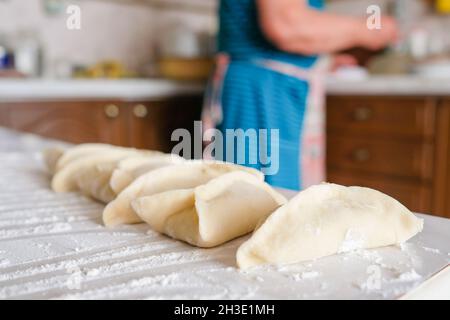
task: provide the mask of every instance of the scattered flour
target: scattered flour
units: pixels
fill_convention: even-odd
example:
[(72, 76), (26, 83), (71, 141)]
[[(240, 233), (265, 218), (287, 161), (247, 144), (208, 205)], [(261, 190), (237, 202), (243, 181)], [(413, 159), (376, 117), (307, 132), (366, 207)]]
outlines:
[(0, 259), (0, 267), (5, 267), (9, 265), (11, 263), (10, 260), (3, 258), (5, 259)]
[(400, 243), (398, 246), (400, 247), (401, 251), (408, 251), (410, 248), (408, 243)]
[(71, 224), (67, 223), (57, 223), (53, 225), (52, 226), (49, 230), (49, 232), (63, 232), (71, 230), (72, 228)]
[(293, 276), (293, 279), (296, 281), (300, 281), (308, 279), (312, 279), (317, 277), (321, 274), (319, 272), (315, 271), (306, 271), (298, 274), (294, 274)]
[(423, 246), (422, 247), (425, 251), (430, 252), (437, 254), (440, 254), (441, 253), (439, 249), (431, 248)]
[(94, 277), (100, 275), (101, 271), (98, 269), (91, 269), (86, 272), (86, 276), (90, 277)]
[[(343, 292), (353, 280), (339, 276), (336, 281), (336, 274), (341, 274), (341, 269), (349, 274), (353, 271), (344, 267), (353, 267), (354, 255), (341, 258), (337, 256), (297, 265), (281, 268), (265, 266), (254, 270), (243, 271), (236, 268), (235, 253), (242, 240), (214, 249), (197, 249), (161, 236), (143, 226), (120, 227), (113, 230), (106, 229), (100, 223), (103, 206), (75, 193), (57, 194), (49, 190), (48, 176), (42, 172), (42, 165), (24, 151), (17, 151), (21, 143), (12, 138), (4, 139), (5, 131), (0, 128), (0, 186), (2, 192), (0, 196), (0, 298), (50, 299), (54, 298), (73, 299), (216, 299), (271, 298), (338, 297), (342, 298), (363, 297), (374, 298), (370, 293), (362, 293), (356, 290)], [(353, 251), (364, 258), (356, 261), (362, 265), (372, 262), (389, 263), (372, 251), (358, 251), (364, 243), (357, 233), (349, 230), (342, 244), (341, 252)], [(411, 264), (406, 270), (411, 271), (400, 274), (390, 286), (401, 293), (406, 282), (419, 280), (420, 276), (412, 268), (423, 270)], [(320, 228), (311, 227), (311, 232), (320, 235)], [(36, 146), (33, 140), (33, 149), (42, 150), (43, 146)], [(16, 150), (4, 152), (5, 146)], [(392, 294), (388, 293), (385, 298), (393, 298)]]
[(179, 274), (173, 273), (175, 274), (164, 275), (160, 276), (148, 277), (141, 278), (136, 280), (133, 280), (128, 284), (132, 287), (138, 287), (159, 285), (163, 287), (167, 286), (174, 283), (179, 278)]
[(397, 278), (392, 281), (397, 282), (408, 282), (420, 280), (422, 277), (421, 275), (417, 273), (414, 269), (410, 269), (412, 270), (400, 274)]
[(362, 234), (356, 230), (350, 229), (346, 232), (346, 233), (345, 237), (339, 249), (338, 248), (338, 253), (344, 253), (353, 251), (359, 249), (363, 248), (365, 243), (365, 240)]

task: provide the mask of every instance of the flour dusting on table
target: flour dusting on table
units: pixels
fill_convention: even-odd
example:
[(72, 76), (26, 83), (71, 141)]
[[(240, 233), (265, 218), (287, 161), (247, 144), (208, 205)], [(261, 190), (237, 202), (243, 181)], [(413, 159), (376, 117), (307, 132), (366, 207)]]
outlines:
[[(152, 231), (144, 224), (108, 229), (103, 226), (101, 221), (102, 205), (75, 193), (59, 194), (52, 192), (49, 187), (49, 178), (44, 169), (39, 151), (56, 143), (30, 135), (19, 135), (0, 128), (0, 299), (7, 299), (263, 299), (284, 299), (367, 298), (371, 299), (395, 298), (407, 291), (449, 260), (446, 249), (426, 250), (435, 246), (427, 242), (424, 236), (420, 235), (421, 246), (414, 243), (415, 239), (402, 248), (396, 247), (382, 248), (378, 250), (357, 250), (361, 242), (350, 233), (343, 245), (342, 252), (351, 252), (303, 263), (285, 266), (264, 266), (244, 271), (236, 269), (235, 252), (246, 236), (216, 248), (208, 249), (195, 248)], [(364, 283), (369, 276), (366, 269), (373, 264), (379, 267), (383, 279), (380, 290), (363, 290), (353, 283)], [(429, 257), (426, 265), (421, 257), (422, 252)], [(313, 232), (319, 236), (321, 230), (312, 228)]]

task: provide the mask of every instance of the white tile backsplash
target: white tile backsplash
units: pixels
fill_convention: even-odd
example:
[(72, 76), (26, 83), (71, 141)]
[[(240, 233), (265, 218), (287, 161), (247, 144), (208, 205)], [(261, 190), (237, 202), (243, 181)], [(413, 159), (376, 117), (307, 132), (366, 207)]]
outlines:
[(47, 16), (42, 9), (41, 0), (9, 0), (0, 2), (0, 33), (13, 34), (20, 30), (34, 30), (38, 35), (44, 46), (47, 66), (62, 60), (83, 64), (89, 64), (94, 63), (101, 59), (116, 59), (121, 61), (132, 70), (137, 70), (144, 64), (153, 58), (153, 45), (157, 20), (154, 9), (146, 6), (119, 4), (114, 2), (96, 1), (69, 1), (81, 7), (81, 30), (67, 30), (66, 25), (67, 14), (63, 13), (55, 16)]
[[(0, 33), (12, 33), (25, 29), (35, 30), (44, 45), (47, 70), (61, 61), (83, 64), (91, 64), (103, 59), (115, 59), (121, 61), (131, 70), (137, 71), (155, 58), (157, 39), (164, 36), (167, 27), (176, 23), (181, 23), (195, 30), (206, 30), (213, 33), (217, 30), (217, 19), (215, 13), (218, 0), (63, 0), (67, 4), (76, 4), (80, 6), (82, 11), (82, 29), (78, 31), (69, 31), (66, 27), (67, 14), (63, 13), (52, 16), (46, 15), (42, 7), (42, 0), (0, 0)], [(330, 11), (361, 16), (365, 14), (367, 6), (371, 4), (379, 4), (385, 8), (388, 0), (336, 0), (327, 2)], [(202, 9), (197, 12), (191, 9), (203, 5)]]

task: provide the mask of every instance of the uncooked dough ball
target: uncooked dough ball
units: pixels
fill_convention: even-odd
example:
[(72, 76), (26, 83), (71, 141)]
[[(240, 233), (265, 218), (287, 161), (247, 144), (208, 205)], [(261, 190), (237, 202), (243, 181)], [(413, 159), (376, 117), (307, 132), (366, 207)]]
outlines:
[(403, 243), (421, 231), (423, 227), (423, 221), (414, 216), (409, 210), (396, 200), (378, 191), (372, 189), (359, 187), (346, 187), (334, 184), (320, 184), (301, 192), (287, 203), (272, 214), (267, 219), (254, 233), (251, 238), (240, 246), (237, 253), (237, 263), (240, 268), (245, 268), (263, 264), (287, 264), (310, 260), (326, 256), (358, 249), (375, 248)]

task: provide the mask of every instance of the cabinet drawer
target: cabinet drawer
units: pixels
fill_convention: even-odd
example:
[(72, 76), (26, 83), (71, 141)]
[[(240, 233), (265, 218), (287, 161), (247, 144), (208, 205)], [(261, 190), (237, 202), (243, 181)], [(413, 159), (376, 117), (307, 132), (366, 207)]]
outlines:
[(424, 98), (394, 97), (341, 97), (333, 96), (328, 98), (327, 105), (327, 117), (328, 129), (335, 132), (348, 133), (363, 135), (371, 135), (375, 134), (379, 137), (384, 136), (395, 136), (409, 138), (430, 138), (434, 136), (434, 126), (436, 107), (435, 100)]
[(393, 176), (402, 177), (423, 179), (427, 180), (432, 178), (433, 168), (433, 148), (432, 144), (424, 143), (385, 141), (339, 136), (341, 137), (328, 137), (327, 162), (329, 168), (336, 168), (370, 173), (385, 174)]
[(9, 115), (9, 109), (5, 107), (3, 106), (5, 105), (0, 104), (0, 126), (4, 126), (8, 127), (10, 126)]
[(8, 111), (8, 127), (21, 131), (34, 133), (42, 136), (74, 143), (98, 142), (123, 145), (124, 141), (123, 118), (122, 112), (118, 104), (110, 101), (50, 101), (46, 102), (26, 102), (4, 103), (0, 104), (0, 108)]
[(385, 193), (395, 198), (411, 210), (417, 212), (428, 213), (432, 212), (431, 197), (431, 189), (424, 185), (404, 182), (383, 177), (376, 177), (351, 173), (347, 171), (330, 170), (328, 173), (328, 181), (348, 186), (359, 186), (372, 188)]

